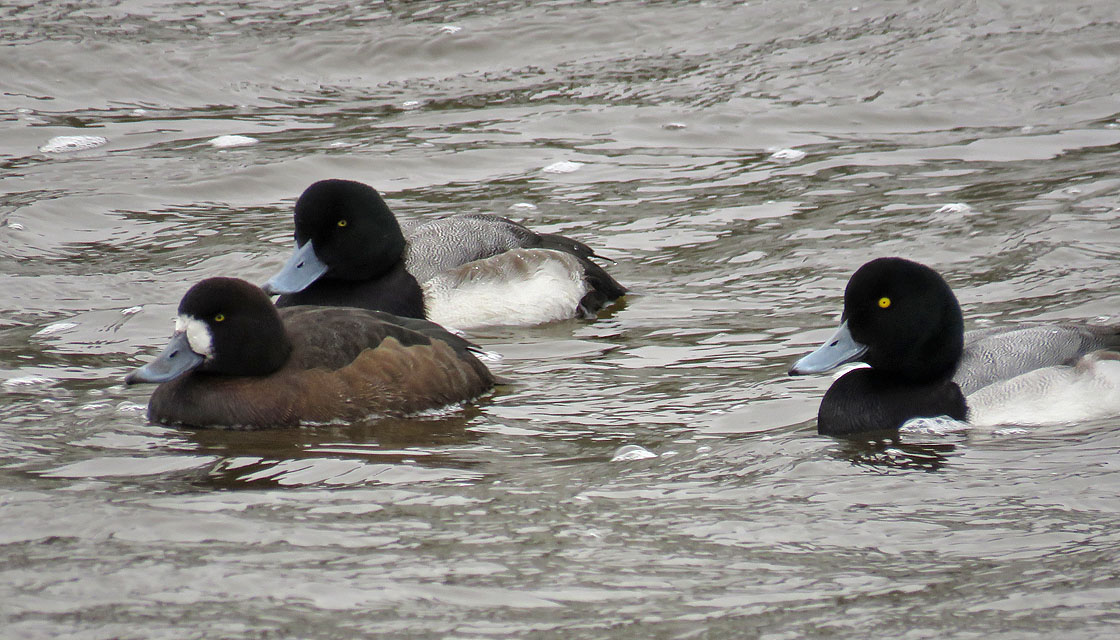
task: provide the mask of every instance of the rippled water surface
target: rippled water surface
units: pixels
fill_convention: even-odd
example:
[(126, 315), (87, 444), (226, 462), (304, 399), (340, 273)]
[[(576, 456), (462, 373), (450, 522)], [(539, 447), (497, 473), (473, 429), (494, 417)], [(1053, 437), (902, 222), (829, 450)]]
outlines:
[[(1120, 311), (1120, 80), (1120, 11), (1113, 0), (1039, 3), (718, 1), (648, 2), (56, 2), (0, 3), (0, 630), (11, 638), (698, 637), (1106, 638), (1120, 625), (1120, 432), (1117, 419), (1040, 429), (912, 429), (890, 442), (845, 442), (815, 435), (815, 411), (829, 377), (787, 378), (788, 364), (832, 331), (848, 275), (871, 256), (902, 255), (937, 267), (957, 290), (969, 325), (1108, 317)], [(124, 388), (121, 377), (165, 344), (176, 304), (189, 285), (212, 274), (266, 280), (291, 251), (291, 202), (314, 179), (355, 178), (377, 186), (403, 220), (463, 212), (495, 212), (588, 242), (617, 262), (610, 270), (635, 293), (594, 320), (472, 332), (473, 339), (505, 357), (492, 368), (515, 383), (462, 410), (420, 419), (254, 433), (199, 432), (150, 426), (142, 414), (150, 388)], [(627, 444), (656, 455), (614, 457)]]

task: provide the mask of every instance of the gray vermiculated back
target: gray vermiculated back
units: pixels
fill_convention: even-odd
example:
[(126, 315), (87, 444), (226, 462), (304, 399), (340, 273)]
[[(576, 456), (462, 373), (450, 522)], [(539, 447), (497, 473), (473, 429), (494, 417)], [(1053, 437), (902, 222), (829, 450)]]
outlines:
[(954, 379), (966, 396), (986, 386), (1043, 367), (1072, 364), (1084, 354), (1100, 349), (1118, 347), (1120, 325), (1104, 326), (1061, 324), (1048, 324), (1010, 329), (988, 329), (966, 332), (964, 351)]
[(407, 231), (407, 246), (404, 257), (407, 270), (422, 284), (439, 273), (473, 261), (490, 257), (520, 247), (530, 248), (540, 245), (539, 235), (519, 224), (501, 217), (481, 214), (467, 214), (443, 218), (411, 226)]

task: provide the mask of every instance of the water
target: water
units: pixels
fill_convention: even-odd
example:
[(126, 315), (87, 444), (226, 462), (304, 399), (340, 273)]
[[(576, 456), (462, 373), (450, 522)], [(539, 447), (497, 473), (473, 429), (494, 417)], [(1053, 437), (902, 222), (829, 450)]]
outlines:
[[(0, 635), (13, 638), (696, 637), (1111, 638), (1120, 619), (1120, 476), (1117, 419), (1040, 429), (913, 428), (895, 442), (846, 442), (815, 436), (814, 415), (829, 377), (787, 378), (788, 364), (831, 333), (849, 273), (873, 255), (903, 255), (937, 267), (957, 290), (970, 327), (1027, 319), (1063, 320), (1115, 315), (1120, 307), (1120, 112), (1115, 67), (1120, 41), (1116, 3), (796, 2), (315, 2), (8, 2), (0, 12), (0, 481)], [(471, 337), (505, 358), (492, 369), (515, 382), (469, 408), (421, 419), (258, 433), (211, 433), (149, 426), (142, 415), (150, 388), (124, 388), (121, 377), (164, 345), (180, 295), (202, 277), (226, 273), (262, 283), (290, 252), (291, 202), (307, 184), (326, 176), (359, 179), (379, 187), (402, 219), (490, 211), (584, 240), (618, 262), (610, 270), (636, 292), (596, 321), (477, 331)], [(57, 136), (98, 136), (107, 142), (76, 151), (39, 151)]]

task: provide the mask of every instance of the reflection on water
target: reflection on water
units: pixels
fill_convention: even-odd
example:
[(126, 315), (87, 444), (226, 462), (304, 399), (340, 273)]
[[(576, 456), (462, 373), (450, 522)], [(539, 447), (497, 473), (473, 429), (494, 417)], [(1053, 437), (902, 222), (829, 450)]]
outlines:
[(481, 474), (470, 471), (485, 458), (485, 447), (480, 444), (481, 435), (467, 429), (473, 418), (481, 414), (475, 406), (447, 416), (408, 419), (388, 418), (361, 424), (251, 431), (189, 430), (186, 437), (196, 445), (198, 454), (221, 459), (210, 470), (208, 482), (217, 487), (314, 485), (347, 486), (374, 483), (404, 484), (418, 482), (458, 479), (464, 481), (477, 479)]
[[(1114, 2), (1037, 4), (705, 2), (581, 2), (191, 3), (105, 0), (76, 6), (37, 2), (1, 7), (0, 97), (0, 505), (0, 612), (12, 637), (450, 637), (962, 635), (1110, 637), (1117, 609), (1118, 488), (1116, 420), (1026, 431), (919, 426), (882, 439), (836, 440), (815, 436), (815, 413), (829, 377), (788, 378), (787, 368), (832, 332), (847, 276), (873, 255), (903, 255), (937, 267), (958, 293), (970, 328), (1016, 321), (1116, 317), (1120, 119), (1112, 76), (1117, 35)], [(379, 188), (402, 221), (470, 211), (496, 213), (586, 242), (616, 262), (610, 271), (635, 292), (594, 320), (474, 331), (470, 338), (505, 357), (491, 368), (512, 382), (471, 406), (424, 418), (256, 432), (175, 430), (145, 424), (148, 388), (125, 388), (121, 378), (165, 344), (181, 294), (203, 277), (226, 273), (262, 283), (291, 252), (291, 204), (308, 183), (326, 177), (355, 178)], [(58, 136), (99, 136), (107, 142), (82, 151), (42, 148)], [(214, 145), (221, 136), (251, 136), (252, 146)]]
[(904, 443), (896, 436), (886, 436), (882, 440), (853, 441), (845, 442), (841, 451), (835, 452), (837, 456), (849, 460), (852, 464), (872, 470), (907, 470), (940, 471), (945, 465), (950, 464), (957, 446), (952, 443)]

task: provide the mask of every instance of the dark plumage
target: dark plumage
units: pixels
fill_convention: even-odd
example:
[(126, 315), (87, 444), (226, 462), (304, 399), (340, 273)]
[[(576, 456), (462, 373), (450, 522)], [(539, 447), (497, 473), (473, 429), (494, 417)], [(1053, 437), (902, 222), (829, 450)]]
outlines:
[(377, 415), (403, 415), (470, 400), (486, 392), (496, 380), (472, 352), (474, 345), (426, 320), (400, 318), (387, 313), (349, 308), (296, 306), (278, 310), (258, 287), (234, 278), (211, 278), (193, 286), (180, 303), (176, 335), (161, 357), (126, 377), (126, 382), (162, 382), (149, 400), (149, 420), (162, 424), (245, 429), (290, 426), (308, 422), (351, 421)]
[(465, 326), (484, 324), (534, 324), (568, 317), (589, 316), (627, 291), (591, 258), (597, 257), (589, 246), (564, 236), (537, 233), (513, 221), (493, 215), (465, 214), (419, 223), (403, 233), (397, 220), (376, 190), (356, 181), (333, 179), (316, 182), (306, 189), (295, 204), (295, 235), (297, 250), (285, 266), (265, 286), (266, 291), (279, 294), (278, 307), (305, 304), (348, 306), (387, 311), (402, 316), (425, 317), (437, 322)]
[[(1029, 389), (1036, 395), (1051, 394), (1060, 400), (1072, 388), (1071, 365), (1081, 367), (1075, 372), (1097, 388), (1108, 389), (1110, 375), (1096, 363), (1114, 359), (1097, 351), (1120, 347), (1120, 326), (1040, 325), (964, 333), (962, 312), (950, 287), (938, 273), (923, 265), (899, 258), (880, 258), (864, 264), (850, 279), (844, 293), (844, 310), (840, 328), (823, 346), (796, 362), (789, 372), (793, 375), (826, 371), (848, 362), (864, 362), (870, 367), (852, 370), (835, 382), (824, 395), (818, 414), (818, 432), (827, 435), (845, 435), (896, 429), (911, 418), (945, 416), (960, 420), (980, 421), (997, 420), (1013, 414), (996, 405), (1025, 401), (1012, 392)], [(1111, 411), (1104, 404), (1099, 411)]]

